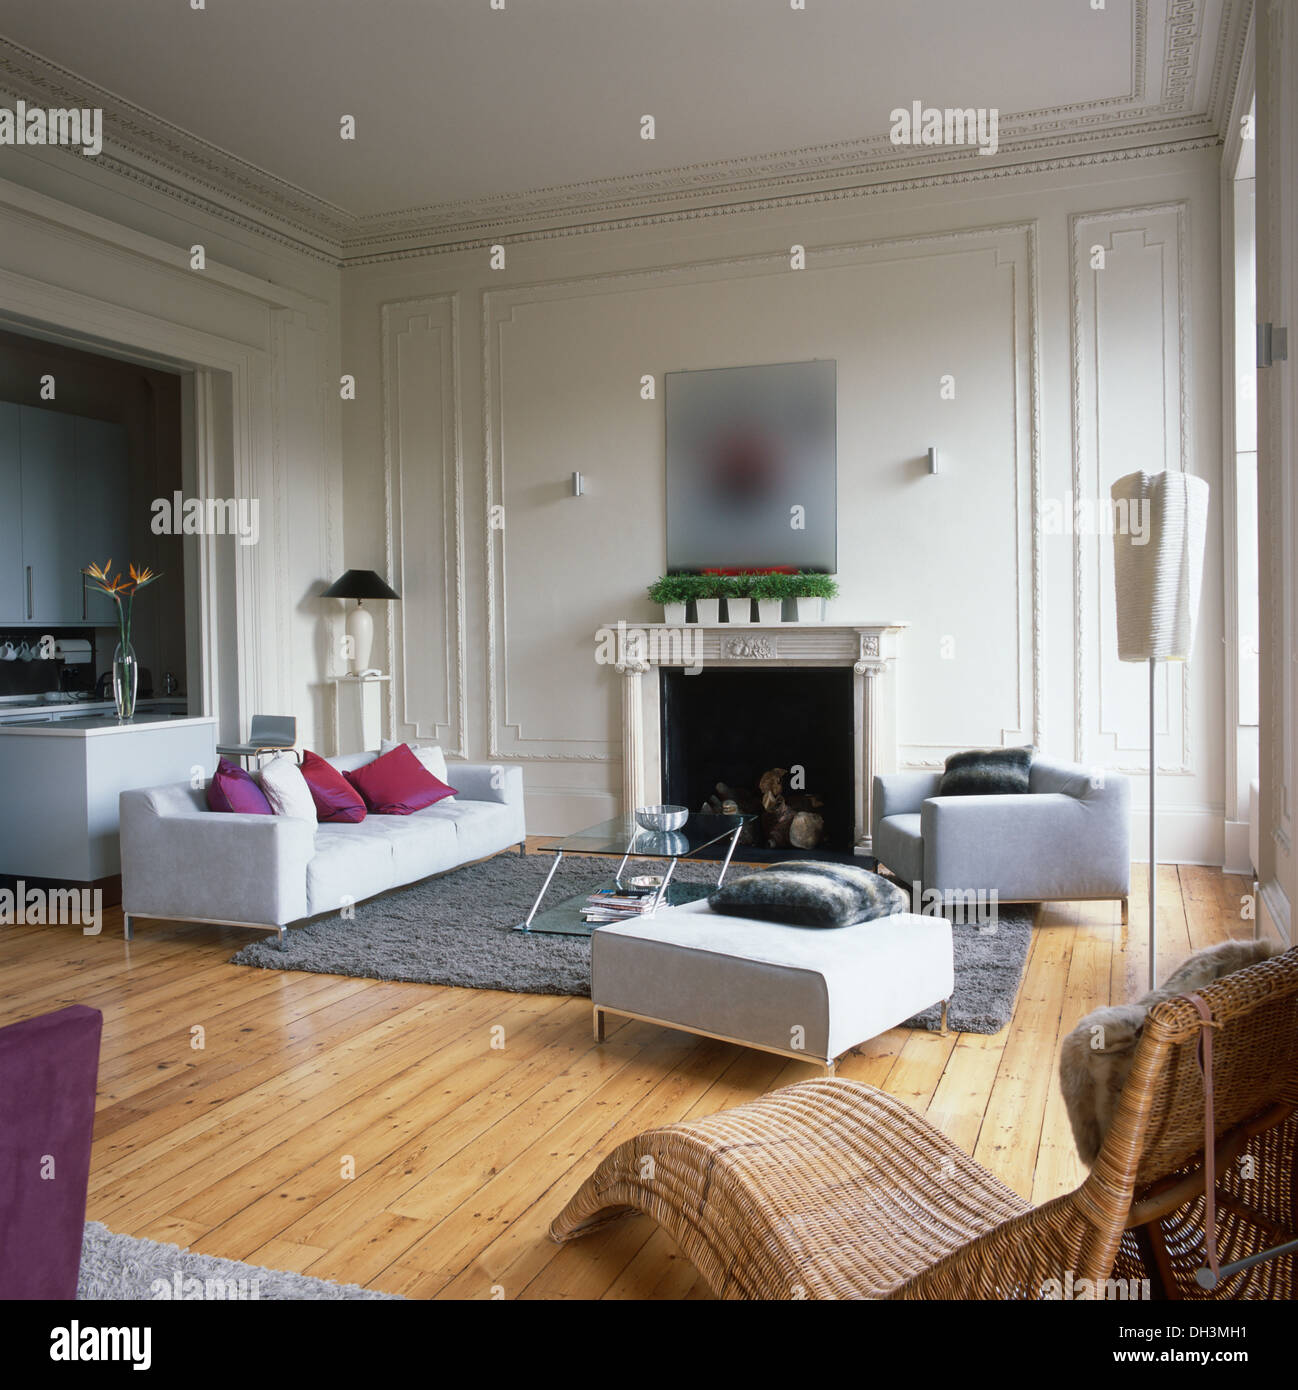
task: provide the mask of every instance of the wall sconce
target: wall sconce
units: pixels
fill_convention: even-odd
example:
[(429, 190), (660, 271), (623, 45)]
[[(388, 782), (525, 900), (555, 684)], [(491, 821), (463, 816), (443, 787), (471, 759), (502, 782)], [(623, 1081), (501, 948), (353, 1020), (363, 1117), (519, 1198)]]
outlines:
[(579, 497), (584, 494), (584, 479), (581, 471), (574, 471), (572, 474), (572, 496)]
[(929, 471), (930, 475), (935, 475), (939, 473), (938, 460), (938, 455), (936, 447), (930, 447), (927, 452), (928, 456)]

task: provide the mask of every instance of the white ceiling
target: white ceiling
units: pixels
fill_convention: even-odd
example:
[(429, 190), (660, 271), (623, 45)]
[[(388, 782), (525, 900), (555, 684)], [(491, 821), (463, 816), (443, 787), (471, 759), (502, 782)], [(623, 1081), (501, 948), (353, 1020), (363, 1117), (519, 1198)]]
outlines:
[[(503, 12), (483, 0), (211, 0), (198, 12), (182, 0), (0, 0), (0, 85), (13, 96), (70, 98), (105, 107), (105, 153), (209, 185), (339, 244), (386, 231), (447, 228), (498, 219), (511, 199), (537, 216), (574, 216), (614, 196), (699, 197), (758, 180), (855, 175), (952, 162), (952, 152), (893, 148), (887, 140), (891, 108), (911, 105), (997, 107), (1005, 158), (1031, 158), (1070, 143), (1092, 150), (1215, 134), (1228, 96), (1242, 0), (1109, 0), (1097, 11), (1085, 0), (811, 0), (798, 12), (785, 0), (506, 0)], [(358, 120), (354, 143), (337, 136), (343, 113)], [(655, 115), (656, 140), (639, 138), (640, 116)]]

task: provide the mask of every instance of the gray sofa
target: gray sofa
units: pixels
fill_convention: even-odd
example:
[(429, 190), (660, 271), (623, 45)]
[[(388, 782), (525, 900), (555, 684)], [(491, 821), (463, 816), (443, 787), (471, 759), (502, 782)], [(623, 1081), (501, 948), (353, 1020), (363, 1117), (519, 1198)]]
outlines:
[(875, 777), (873, 787), (873, 852), (878, 861), (908, 886), (916, 883), (940, 893), (995, 892), (999, 902), (1030, 902), (1064, 899), (1121, 899), (1123, 923), (1127, 921), (1130, 880), (1131, 791), (1127, 777), (1109, 772), (1096, 787), (1087, 768), (1038, 756), (1031, 765), (1029, 794), (938, 796), (941, 772), (908, 772)]
[[(276, 930), (283, 948), (289, 924), (343, 907), (495, 853), (525, 840), (522, 768), (514, 766), (456, 763), (449, 770), (458, 795), (408, 816), (369, 816), (359, 824), (325, 824), (277, 816), (219, 813), (207, 810), (205, 790), (185, 782), (121, 793), (120, 814), (124, 931), (130, 940), (135, 919), (145, 918), (222, 923)], [(377, 753), (364, 753), (327, 759), (336, 768), (349, 772), (377, 758)]]

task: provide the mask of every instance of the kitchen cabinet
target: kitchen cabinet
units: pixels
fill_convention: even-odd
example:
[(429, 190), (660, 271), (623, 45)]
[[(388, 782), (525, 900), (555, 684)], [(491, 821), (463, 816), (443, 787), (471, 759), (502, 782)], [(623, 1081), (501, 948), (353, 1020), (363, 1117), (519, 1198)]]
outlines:
[(23, 407), (20, 418), (22, 547), (25, 594), (24, 612), (27, 620), (49, 626), (82, 619), (83, 608), (75, 528), (76, 485), (75, 444), (75, 420), (71, 415)]
[[(77, 570), (92, 562), (103, 564), (112, 558), (114, 571), (126, 571), (128, 563), (128, 463), (125, 432), (119, 425), (86, 418), (75, 418), (75, 456), (77, 476), (76, 511)], [(116, 625), (116, 606), (113, 600), (91, 588), (83, 579), (83, 617), (99, 625)]]
[(20, 512), (21, 478), (20, 408), (13, 404), (0, 402), (0, 625), (11, 625), (24, 621), (26, 612)]
[(0, 402), (0, 624), (54, 626), (115, 624), (114, 602), (88, 589), (81, 571), (88, 563), (113, 560), (116, 569), (124, 569), (128, 560), (129, 459), (125, 431), (120, 425), (58, 412)]

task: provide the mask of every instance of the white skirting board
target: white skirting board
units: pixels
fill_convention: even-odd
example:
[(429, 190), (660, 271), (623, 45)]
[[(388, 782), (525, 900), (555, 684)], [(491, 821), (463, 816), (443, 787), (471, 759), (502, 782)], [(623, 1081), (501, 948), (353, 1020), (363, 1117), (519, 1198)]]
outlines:
[(1251, 875), (1254, 869), (1250, 849), (1249, 835), (1250, 829), (1248, 822), (1228, 821), (1224, 821), (1224, 844), (1223, 867), (1225, 872), (1234, 874)]
[[(1157, 855), (1159, 863), (1180, 863), (1222, 867), (1224, 859), (1224, 806), (1164, 807), (1160, 805), (1156, 816)], [(1142, 804), (1132, 807), (1131, 855), (1134, 862), (1148, 861), (1148, 805)]]

